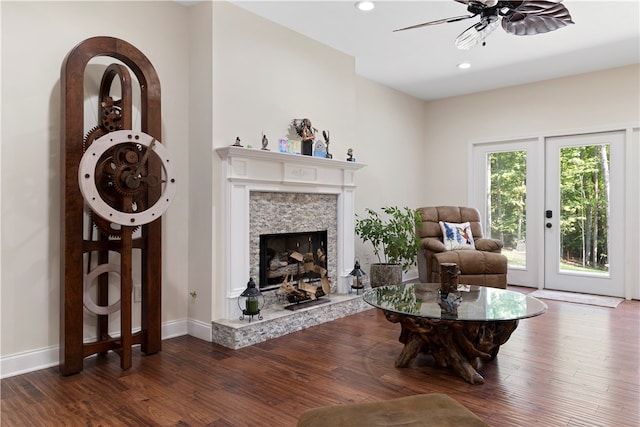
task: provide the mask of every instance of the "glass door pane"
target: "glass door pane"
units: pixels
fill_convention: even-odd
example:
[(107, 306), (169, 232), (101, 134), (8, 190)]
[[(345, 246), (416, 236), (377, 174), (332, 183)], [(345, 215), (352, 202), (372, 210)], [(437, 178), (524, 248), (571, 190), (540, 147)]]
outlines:
[(527, 173), (526, 160), (526, 150), (516, 150), (518, 151), (494, 152), (488, 153), (487, 160), (488, 173), (487, 212), (485, 213), (486, 237), (496, 238), (504, 242), (503, 252), (509, 260), (509, 268), (526, 268), (526, 238), (527, 234), (526, 205), (527, 188), (526, 177)]
[(609, 162), (610, 148), (609, 144), (563, 147), (560, 151), (560, 256), (560, 271), (567, 271), (608, 275), (609, 234), (610, 191)]

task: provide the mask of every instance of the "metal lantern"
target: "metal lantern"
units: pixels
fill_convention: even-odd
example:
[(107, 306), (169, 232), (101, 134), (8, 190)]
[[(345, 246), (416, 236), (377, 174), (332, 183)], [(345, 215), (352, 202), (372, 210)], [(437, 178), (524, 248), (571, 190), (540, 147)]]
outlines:
[(365, 273), (361, 269), (360, 265), (359, 260), (356, 259), (355, 263), (354, 268), (350, 273), (351, 281), (351, 288), (356, 290), (357, 295), (361, 289), (364, 289), (364, 277)]
[(246, 288), (240, 295), (238, 299), (238, 306), (242, 311), (242, 315), (240, 316), (240, 320), (244, 320), (245, 316), (250, 316), (249, 321), (251, 321), (257, 314), (258, 320), (262, 320), (263, 318), (260, 311), (264, 304), (264, 298), (253, 279), (251, 277)]

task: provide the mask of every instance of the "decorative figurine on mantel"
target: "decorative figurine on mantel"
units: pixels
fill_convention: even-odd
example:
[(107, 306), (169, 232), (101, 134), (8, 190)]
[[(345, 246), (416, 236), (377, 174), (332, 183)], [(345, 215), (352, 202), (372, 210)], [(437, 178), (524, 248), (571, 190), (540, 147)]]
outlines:
[(263, 134), (262, 139), (262, 150), (269, 151), (271, 151), (267, 148), (268, 144), (268, 140), (266, 136), (266, 135)]
[(313, 145), (313, 141), (316, 139), (317, 129), (313, 127), (311, 121), (307, 118), (301, 119), (294, 119), (293, 124), (295, 128), (297, 133), (302, 139), (302, 154), (310, 156), (312, 155)]
[(356, 160), (353, 156), (353, 149), (351, 148), (349, 148), (347, 152), (347, 158), (346, 160), (350, 162), (355, 162)]
[(236, 137), (236, 141), (235, 142), (232, 146), (240, 147), (244, 147), (241, 145), (241, 141), (239, 137)]
[(331, 155), (329, 151), (330, 135), (328, 130), (324, 130), (323, 132), (323, 136), (325, 140), (326, 148), (326, 158), (328, 159), (332, 159), (333, 156)]
[(313, 152), (313, 156), (316, 157), (322, 158), (326, 158), (326, 144), (322, 141), (319, 139), (314, 141)]

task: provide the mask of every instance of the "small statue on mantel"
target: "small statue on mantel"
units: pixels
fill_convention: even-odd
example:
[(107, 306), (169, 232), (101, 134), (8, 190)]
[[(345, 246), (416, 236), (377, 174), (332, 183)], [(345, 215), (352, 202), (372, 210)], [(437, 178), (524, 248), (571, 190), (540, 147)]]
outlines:
[(268, 144), (268, 140), (266, 136), (266, 135), (263, 134), (262, 139), (262, 150), (269, 151), (271, 151), (267, 148)]
[(236, 137), (236, 141), (235, 142), (232, 146), (240, 147), (244, 147), (241, 145), (241, 141), (239, 137)]
[(312, 146), (317, 134), (317, 129), (313, 127), (311, 121), (307, 118), (301, 119), (294, 119), (293, 122), (294, 127), (297, 133), (301, 138), (302, 154), (312, 156)]
[(347, 152), (347, 158), (346, 160), (350, 162), (355, 162), (356, 160), (353, 156), (353, 149), (351, 148), (349, 148)]
[(330, 135), (328, 130), (323, 130), (323, 136), (325, 140), (326, 148), (326, 158), (328, 159), (332, 159), (333, 156), (331, 155), (329, 151)]

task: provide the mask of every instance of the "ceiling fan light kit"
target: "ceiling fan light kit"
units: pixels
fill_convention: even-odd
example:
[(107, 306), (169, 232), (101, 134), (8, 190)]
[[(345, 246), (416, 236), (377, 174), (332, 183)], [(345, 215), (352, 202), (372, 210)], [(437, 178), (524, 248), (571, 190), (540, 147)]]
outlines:
[(467, 29), (456, 38), (455, 44), (459, 49), (467, 50), (479, 44), (484, 45), (486, 37), (490, 34), (500, 25), (507, 34), (526, 36), (547, 33), (574, 23), (567, 8), (560, 1), (535, 0), (511, 1), (489, 0), (453, 0), (459, 3), (465, 4), (470, 15), (460, 16), (437, 20), (402, 28), (394, 31), (401, 31), (439, 24), (456, 22), (480, 16), (480, 21)]
[(497, 19), (485, 23), (481, 22), (467, 29), (456, 38), (455, 45), (458, 49), (464, 50), (468, 50), (480, 43), (481, 44), (485, 44), (485, 38), (495, 30), (499, 25), (499, 21)]

